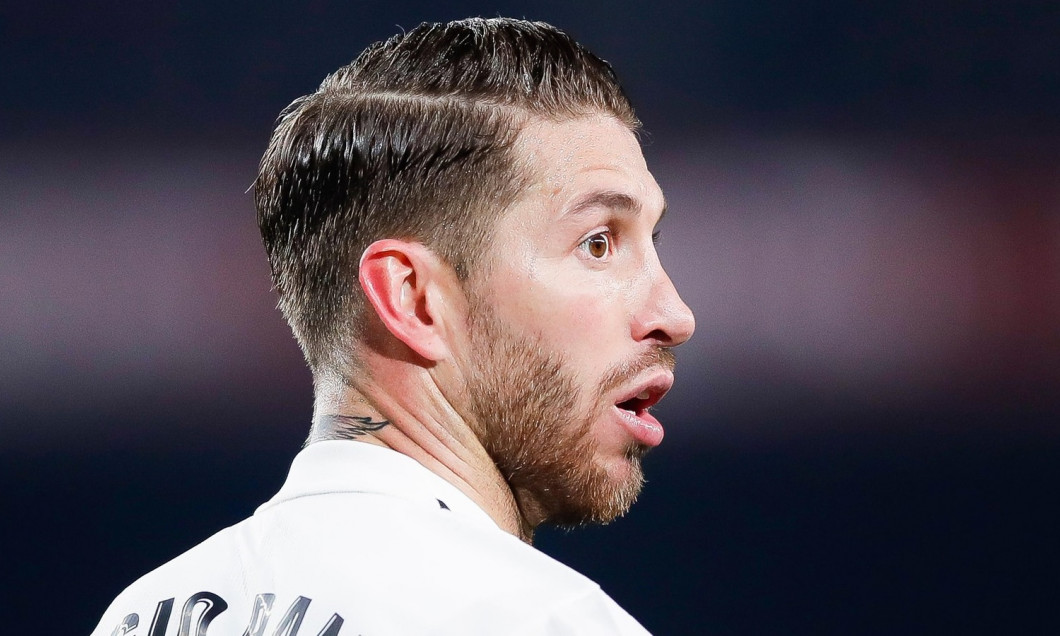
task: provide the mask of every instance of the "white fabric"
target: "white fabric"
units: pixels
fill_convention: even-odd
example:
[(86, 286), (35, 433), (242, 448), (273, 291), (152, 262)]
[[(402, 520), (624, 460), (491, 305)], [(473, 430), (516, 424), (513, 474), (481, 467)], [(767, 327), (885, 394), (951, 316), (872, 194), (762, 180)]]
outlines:
[(412, 459), (387, 449), (355, 441), (331, 441), (312, 444), (297, 456), (282, 490), (248, 519), (222, 531), (186, 553), (136, 581), (112, 603), (92, 636), (242, 636), (371, 636), (428, 634), (493, 635), (567, 634), (590, 635), (644, 634), (648, 633), (592, 581), (503, 531), (465, 494)]

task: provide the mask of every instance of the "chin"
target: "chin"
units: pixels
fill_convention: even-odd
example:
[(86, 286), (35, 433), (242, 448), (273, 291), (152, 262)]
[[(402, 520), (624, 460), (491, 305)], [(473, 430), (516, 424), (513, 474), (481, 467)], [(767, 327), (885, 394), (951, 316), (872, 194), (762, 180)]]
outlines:
[(597, 453), (591, 465), (577, 479), (582, 485), (576, 491), (581, 497), (564, 501), (565, 505), (551, 512), (548, 519), (550, 523), (564, 527), (573, 527), (591, 524), (606, 524), (624, 515), (637, 499), (642, 489), (644, 481), (641, 459), (647, 449), (635, 444), (622, 452), (604, 459)]
[(639, 486), (643, 481), (643, 473), (641, 465), (641, 457), (644, 453), (623, 452), (625, 453), (613, 454), (606, 458), (597, 458), (598, 468), (606, 474), (610, 489), (617, 491), (629, 489), (636, 485), (639, 493)]

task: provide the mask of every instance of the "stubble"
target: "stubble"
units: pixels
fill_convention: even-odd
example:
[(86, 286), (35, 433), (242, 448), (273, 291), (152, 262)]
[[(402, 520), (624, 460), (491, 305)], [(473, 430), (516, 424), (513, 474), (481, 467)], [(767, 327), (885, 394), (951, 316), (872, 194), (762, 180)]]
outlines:
[[(514, 334), (497, 320), (487, 303), (472, 301), (469, 328), (475, 365), (468, 378), (467, 390), (473, 428), (512, 490), (523, 515), (534, 522), (544, 522), (565, 526), (609, 522), (627, 512), (638, 496), (644, 483), (641, 459), (648, 448), (631, 440), (625, 451), (626, 470), (614, 475), (597, 460), (597, 443), (592, 434), (592, 427), (614, 405), (602, 402), (602, 398), (649, 367), (664, 365), (672, 367), (673, 359), (668, 350), (657, 350), (607, 370), (596, 388), (580, 401), (577, 378), (568, 370), (561, 353), (546, 349), (539, 341)], [(581, 402), (592, 402), (588, 408)]]

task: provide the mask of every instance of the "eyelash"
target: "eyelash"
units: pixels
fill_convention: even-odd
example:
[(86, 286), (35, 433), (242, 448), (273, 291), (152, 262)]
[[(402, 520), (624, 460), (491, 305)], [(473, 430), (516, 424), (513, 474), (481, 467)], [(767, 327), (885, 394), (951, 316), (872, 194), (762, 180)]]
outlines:
[[(593, 260), (603, 260), (612, 254), (614, 250), (614, 239), (611, 230), (605, 230), (594, 233), (583, 240), (580, 246)], [(596, 256), (591, 253), (590, 243), (603, 237), (607, 243), (607, 254), (600, 256)]]
[[(614, 238), (611, 230), (605, 230), (593, 234), (584, 239), (580, 245), (581, 248), (588, 252), (590, 242), (598, 238), (603, 237), (607, 240), (608, 248), (607, 255), (598, 257), (594, 256), (589, 252), (590, 257), (599, 260), (603, 260), (606, 256), (611, 254), (614, 250)], [(651, 238), (653, 246), (658, 246), (661, 238), (661, 232), (657, 230), (652, 233)]]

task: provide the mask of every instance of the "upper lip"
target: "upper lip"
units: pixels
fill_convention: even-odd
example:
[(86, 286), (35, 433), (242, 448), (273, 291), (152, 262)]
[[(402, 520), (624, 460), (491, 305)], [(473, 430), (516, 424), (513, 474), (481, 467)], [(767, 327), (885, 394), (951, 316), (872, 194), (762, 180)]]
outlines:
[[(674, 379), (672, 372), (659, 369), (630, 386), (617, 396), (615, 403), (620, 408), (640, 413), (652, 407), (662, 399), (672, 386)], [(638, 398), (643, 394), (647, 394), (646, 398)]]

